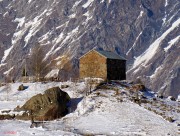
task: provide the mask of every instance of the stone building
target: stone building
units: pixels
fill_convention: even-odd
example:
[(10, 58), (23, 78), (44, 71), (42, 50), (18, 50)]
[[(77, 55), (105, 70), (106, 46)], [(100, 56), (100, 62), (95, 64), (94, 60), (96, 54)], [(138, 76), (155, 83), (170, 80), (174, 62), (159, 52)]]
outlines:
[(126, 59), (120, 56), (115, 53), (108, 51), (104, 51), (96, 49), (93, 49), (84, 55), (80, 57), (79, 67), (80, 71), (79, 70), (80, 78), (82, 79), (87, 77), (96, 78), (101, 78), (105, 80), (107, 79), (110, 80), (125, 80), (126, 78)]

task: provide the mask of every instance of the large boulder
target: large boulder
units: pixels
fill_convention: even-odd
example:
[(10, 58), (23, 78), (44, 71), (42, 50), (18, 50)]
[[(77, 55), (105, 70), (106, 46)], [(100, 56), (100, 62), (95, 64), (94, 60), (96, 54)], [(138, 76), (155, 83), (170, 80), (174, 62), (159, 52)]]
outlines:
[(62, 91), (59, 87), (54, 87), (45, 91), (44, 94), (38, 94), (29, 99), (22, 107), (17, 110), (22, 110), (27, 112), (29, 114), (25, 114), (24, 113), (25, 117), (21, 116), (15, 118), (21, 119), (25, 119), (40, 120), (51, 120), (62, 117), (63, 116), (66, 114), (67, 114), (68, 103), (70, 102), (70, 98), (68, 94), (67, 93)]

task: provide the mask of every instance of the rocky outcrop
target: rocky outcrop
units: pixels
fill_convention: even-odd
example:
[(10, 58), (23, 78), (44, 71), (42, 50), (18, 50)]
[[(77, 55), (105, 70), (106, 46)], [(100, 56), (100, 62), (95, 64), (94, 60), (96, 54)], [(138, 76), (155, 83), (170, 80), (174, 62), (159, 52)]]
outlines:
[(67, 114), (68, 102), (69, 104), (70, 99), (69, 95), (65, 92), (64, 92), (58, 87), (54, 87), (45, 91), (44, 94), (39, 94), (29, 99), (23, 106), (15, 110), (22, 111), (26, 111), (27, 114), (25, 114), (22, 116), (16, 116), (17, 119), (23, 119), (40, 120), (51, 120), (62, 117), (63, 116), (66, 114)]

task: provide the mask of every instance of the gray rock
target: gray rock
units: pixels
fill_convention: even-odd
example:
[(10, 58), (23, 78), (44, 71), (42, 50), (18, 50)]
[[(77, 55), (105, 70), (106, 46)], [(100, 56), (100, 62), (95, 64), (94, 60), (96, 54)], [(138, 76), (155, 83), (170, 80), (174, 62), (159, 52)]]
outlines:
[(38, 94), (29, 99), (20, 109), (20, 110), (24, 111), (28, 111), (28, 116), (26, 115), (24, 115), (28, 117), (16, 117), (19, 119), (30, 119), (43, 121), (44, 120), (51, 120), (62, 117), (63, 116), (68, 113), (67, 112), (68, 105), (67, 105), (70, 100), (70, 99), (69, 95), (65, 92), (64, 92), (58, 87), (53, 87), (55, 88), (51, 88), (47, 90), (46, 90), (44, 94)]

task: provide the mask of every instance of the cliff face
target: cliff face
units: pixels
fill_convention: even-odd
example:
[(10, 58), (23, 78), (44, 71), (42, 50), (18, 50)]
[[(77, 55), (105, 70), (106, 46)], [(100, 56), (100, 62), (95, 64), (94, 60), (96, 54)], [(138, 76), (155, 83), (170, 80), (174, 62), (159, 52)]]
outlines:
[(25, 60), (31, 52), (31, 49), (38, 43), (40, 43), (46, 53), (45, 60), (49, 62), (55, 59), (57, 63), (61, 64), (60, 56), (68, 56), (72, 59), (79, 57), (91, 49), (97, 47), (109, 50), (113, 50), (120, 54), (128, 59), (128, 66), (127, 77), (130, 79), (135, 79), (138, 77), (151, 89), (164, 92), (167, 95), (176, 95), (180, 93), (179, 89), (180, 87), (180, 56), (178, 55), (180, 51), (180, 27), (180, 4), (179, 0), (96, 0), (26, 0), (0, 0), (0, 58), (1, 62), (0, 67), (1, 72), (0, 77), (3, 78), (10, 74), (15, 77), (20, 76), (22, 66), (24, 66)]

